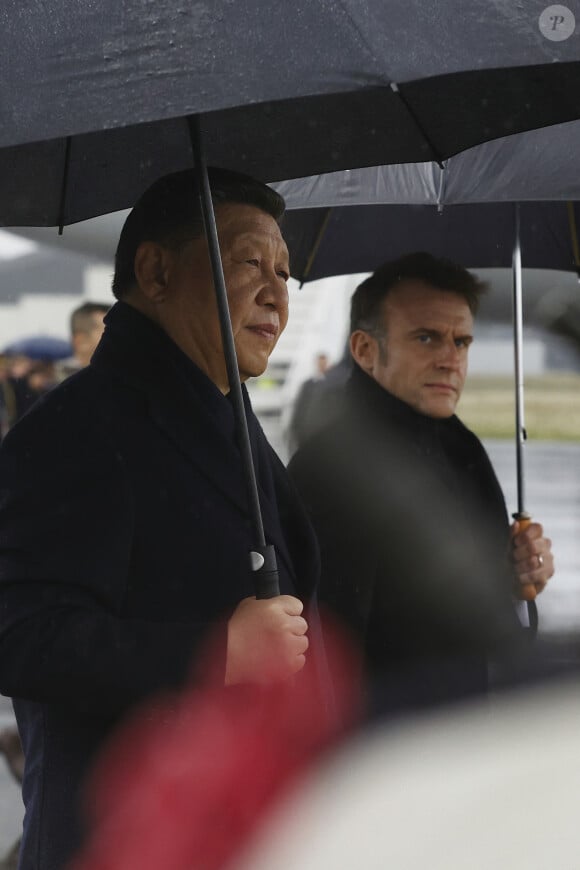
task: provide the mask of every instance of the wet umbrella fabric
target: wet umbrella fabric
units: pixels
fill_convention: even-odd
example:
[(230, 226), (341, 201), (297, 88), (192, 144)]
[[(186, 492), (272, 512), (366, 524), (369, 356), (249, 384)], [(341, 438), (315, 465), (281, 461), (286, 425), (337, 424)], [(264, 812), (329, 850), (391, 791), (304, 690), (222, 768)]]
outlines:
[[(287, 209), (358, 205), (433, 205), (442, 206), (475, 203), (493, 203), (580, 200), (580, 173), (578, 163), (580, 151), (580, 121), (573, 121), (484, 143), (449, 159), (442, 170), (436, 163), (400, 164), (362, 168), (277, 182), (272, 185), (285, 197)], [(98, 217), (66, 230), (67, 245), (84, 253), (88, 250), (108, 261), (113, 257), (118, 236), (126, 214), (121, 211), (113, 216)], [(49, 228), (23, 229), (23, 235), (42, 243), (59, 243), (55, 232)]]
[(162, 174), (192, 165), (187, 116), (201, 115), (208, 163), (248, 172), (269, 181), (357, 166), (444, 159), (487, 139), (580, 117), (580, 65), (575, 44), (573, 10), (560, 21), (544, 20), (544, 1), (531, 0), (522, 8), (506, 0), (447, 0), (444, 11), (425, 0), (328, 0), (324, 4), (305, 0), (274, 6), (262, 0), (217, 0), (207, 7), (178, 1), (104, 0), (93, 12), (67, 0), (52, 4), (50, 28), (39, 22), (37, 3), (29, 0), (0, 9), (0, 107), (0, 188), (2, 192), (1, 225), (63, 225), (131, 205), (146, 186)]
[(284, 196), (288, 209), (370, 204), (438, 205), (442, 206), (475, 203), (580, 200), (580, 176), (578, 158), (580, 151), (580, 121), (576, 120), (544, 128), (507, 136), (478, 145), (452, 157), (441, 167), (432, 162), (354, 168), (346, 171), (309, 176), (275, 183), (275, 188)]

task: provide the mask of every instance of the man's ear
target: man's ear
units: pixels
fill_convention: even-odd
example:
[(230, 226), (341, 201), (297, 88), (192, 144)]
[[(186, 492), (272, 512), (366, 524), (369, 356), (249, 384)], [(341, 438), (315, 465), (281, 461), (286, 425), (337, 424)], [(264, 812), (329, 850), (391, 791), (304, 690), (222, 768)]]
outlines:
[(173, 252), (156, 242), (150, 241), (140, 243), (135, 256), (134, 269), (137, 285), (149, 301), (155, 303), (163, 302), (166, 296), (169, 280), (169, 274), (173, 259)]
[(374, 371), (375, 364), (379, 351), (378, 341), (371, 335), (363, 330), (357, 330), (350, 335), (350, 346), (351, 354), (354, 360), (360, 367), (364, 371), (370, 374)]

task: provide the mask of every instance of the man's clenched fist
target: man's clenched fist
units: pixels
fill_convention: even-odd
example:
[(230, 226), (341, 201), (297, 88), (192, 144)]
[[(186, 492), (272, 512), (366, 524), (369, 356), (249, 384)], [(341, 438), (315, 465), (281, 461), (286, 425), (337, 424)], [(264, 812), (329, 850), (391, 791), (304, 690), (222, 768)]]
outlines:
[(282, 595), (269, 599), (246, 598), (240, 602), (228, 623), (225, 684), (254, 683), (265, 684), (290, 678), (304, 667), (308, 640), (306, 633), (308, 628), (306, 620), (302, 617), (303, 605), (300, 600), (288, 595)]

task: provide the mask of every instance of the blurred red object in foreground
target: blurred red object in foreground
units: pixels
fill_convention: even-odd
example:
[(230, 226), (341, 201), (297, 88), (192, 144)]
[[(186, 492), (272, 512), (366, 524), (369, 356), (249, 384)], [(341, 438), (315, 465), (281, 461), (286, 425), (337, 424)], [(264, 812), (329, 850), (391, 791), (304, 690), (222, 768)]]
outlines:
[(334, 688), (334, 709), (330, 712), (314, 666), (307, 667), (293, 683), (264, 688), (244, 686), (225, 689), (214, 685), (188, 689), (179, 695), (168, 696), (138, 711), (116, 736), (104, 754), (88, 791), (89, 838), (84, 849), (69, 870), (217, 870), (231, 861), (271, 807), (304, 770), (355, 723), (362, 709), (358, 694), (355, 659), (346, 642), (335, 630), (327, 633), (327, 658)]

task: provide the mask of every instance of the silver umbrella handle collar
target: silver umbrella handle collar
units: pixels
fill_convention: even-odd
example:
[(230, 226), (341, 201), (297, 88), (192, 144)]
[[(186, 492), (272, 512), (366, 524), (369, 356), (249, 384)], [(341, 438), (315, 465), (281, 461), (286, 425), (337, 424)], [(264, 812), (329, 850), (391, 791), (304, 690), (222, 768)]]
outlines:
[(268, 544), (250, 552), (250, 567), (256, 578), (255, 584), (256, 590), (256, 597), (259, 599), (271, 598), (279, 595), (279, 577), (275, 549), (273, 545)]

